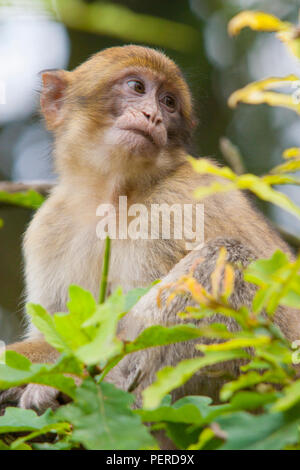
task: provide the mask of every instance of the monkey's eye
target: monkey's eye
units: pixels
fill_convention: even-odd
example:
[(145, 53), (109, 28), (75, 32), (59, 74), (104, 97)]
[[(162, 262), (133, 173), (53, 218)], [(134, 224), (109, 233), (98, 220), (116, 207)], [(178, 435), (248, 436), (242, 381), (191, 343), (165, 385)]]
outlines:
[(169, 95), (165, 95), (161, 100), (164, 105), (171, 111), (174, 111), (176, 107), (176, 102), (175, 98)]
[(145, 88), (144, 83), (138, 80), (129, 80), (127, 83), (128, 86), (136, 92), (140, 94), (144, 94), (145, 92)]

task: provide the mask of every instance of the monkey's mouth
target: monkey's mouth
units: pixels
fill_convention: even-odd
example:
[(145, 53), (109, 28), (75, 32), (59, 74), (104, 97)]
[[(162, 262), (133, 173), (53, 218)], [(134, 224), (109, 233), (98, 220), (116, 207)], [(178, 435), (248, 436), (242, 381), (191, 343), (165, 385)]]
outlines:
[(121, 130), (122, 130), (134, 133), (134, 134), (139, 135), (143, 137), (153, 144), (153, 145), (157, 145), (153, 137), (150, 132), (148, 132), (139, 128), (132, 127), (128, 128), (127, 127), (125, 128), (121, 128)]

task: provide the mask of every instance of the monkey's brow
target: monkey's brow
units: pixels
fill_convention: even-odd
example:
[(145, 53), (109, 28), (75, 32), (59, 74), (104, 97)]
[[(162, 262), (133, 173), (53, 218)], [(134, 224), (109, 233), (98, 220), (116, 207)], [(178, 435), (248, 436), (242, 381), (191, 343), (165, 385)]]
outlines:
[(117, 82), (127, 77), (127, 76), (134, 75), (132, 76), (143, 74), (149, 77), (162, 83), (162, 82), (166, 82), (170, 84), (170, 87), (172, 84), (168, 80), (166, 76), (165, 75), (154, 70), (149, 67), (143, 66), (129, 66), (116, 76), (115, 80), (113, 80), (113, 82)]
[(161, 87), (164, 85), (165, 92), (166, 90), (179, 99), (179, 102), (183, 102), (181, 90), (174, 84), (174, 82), (169, 79), (163, 74), (144, 66), (130, 66), (123, 70), (120, 74), (116, 76), (116, 78), (112, 80), (111, 85), (114, 86), (123, 81), (127, 77), (138, 78), (144, 78), (139, 75), (144, 74), (158, 82), (158, 86)]

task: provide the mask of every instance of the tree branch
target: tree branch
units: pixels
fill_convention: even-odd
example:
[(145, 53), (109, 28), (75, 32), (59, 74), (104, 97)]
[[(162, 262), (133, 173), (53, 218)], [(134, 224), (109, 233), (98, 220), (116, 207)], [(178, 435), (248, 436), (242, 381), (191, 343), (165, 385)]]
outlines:
[(43, 195), (47, 195), (50, 190), (54, 187), (55, 183), (50, 181), (44, 180), (46, 181), (40, 180), (42, 181), (36, 181), (16, 182), (4, 181), (0, 181), (0, 192), (3, 191), (12, 194), (14, 193), (25, 192), (31, 189), (34, 190)]

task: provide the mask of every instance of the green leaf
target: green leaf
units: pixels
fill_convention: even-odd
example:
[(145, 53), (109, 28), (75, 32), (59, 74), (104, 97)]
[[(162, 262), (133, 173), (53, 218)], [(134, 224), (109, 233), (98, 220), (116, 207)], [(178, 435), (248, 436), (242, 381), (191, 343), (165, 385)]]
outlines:
[(37, 431), (34, 431), (26, 435), (15, 440), (9, 447), (13, 450), (19, 450), (23, 446), (26, 441), (30, 441), (34, 439), (39, 436), (48, 434), (49, 433), (54, 433), (59, 435), (63, 434), (70, 433), (71, 429), (70, 425), (67, 423), (55, 422), (57, 423), (53, 423), (46, 425)]
[(52, 433), (61, 434), (70, 433), (71, 429), (69, 423), (59, 422), (58, 423), (52, 410), (48, 409), (43, 415), (39, 416), (32, 410), (19, 408), (7, 407), (4, 416), (0, 416), (0, 434), (13, 433), (28, 432), (30, 433), (16, 439), (10, 444), (9, 449), (14, 450), (32, 449), (24, 443), (33, 439), (40, 435), (44, 435), (50, 432)]
[(274, 313), (279, 304), (288, 306), (298, 308), (300, 304), (300, 277), (298, 273), (300, 262), (299, 256), (295, 261), (290, 262), (285, 254), (277, 250), (270, 259), (260, 259), (250, 264), (244, 273), (244, 277), (246, 281), (254, 283), (260, 287), (255, 296), (253, 302), (253, 308), (254, 312), (259, 312), (265, 307), (268, 313)]
[(5, 450), (10, 450), (10, 449), (9, 445), (5, 444), (1, 439), (0, 441), (0, 451)]
[(67, 313), (57, 313), (53, 316), (56, 331), (62, 338), (69, 348), (74, 352), (83, 345), (87, 344), (96, 336), (96, 328), (91, 328), (83, 327), (85, 322), (92, 317), (96, 310), (96, 302), (91, 293), (77, 286), (70, 286), (69, 291), (69, 301), (67, 305), (69, 312)]
[(226, 442), (219, 448), (222, 450), (278, 450), (283, 449), (287, 445), (297, 443), (299, 438), (299, 433), (300, 417), (299, 408), (292, 413), (287, 414), (279, 413), (265, 414), (256, 416), (243, 412), (234, 413), (230, 415), (220, 417), (216, 420), (222, 430), (227, 436)]
[(123, 391), (119, 390), (109, 383), (103, 383), (96, 385), (91, 379), (87, 379), (81, 386), (77, 388), (74, 402), (59, 409), (55, 414), (58, 418), (71, 423), (73, 427), (72, 441), (81, 443), (86, 449), (93, 450), (136, 450), (153, 446), (155, 442), (148, 430), (141, 422), (140, 417), (132, 411), (130, 407), (134, 400), (133, 396)]
[(76, 445), (69, 440), (71, 439), (66, 439), (68, 440), (61, 440), (56, 442), (52, 444), (47, 442), (43, 443), (32, 443), (32, 446), (34, 450), (73, 450), (75, 446)]
[(95, 364), (108, 359), (120, 353), (122, 348), (122, 342), (116, 338), (117, 325), (119, 320), (124, 312), (124, 298), (121, 289), (117, 289), (106, 301), (104, 304), (97, 305), (91, 293), (77, 286), (71, 286), (69, 292), (68, 313), (57, 313), (52, 316), (39, 306), (31, 304), (28, 305), (27, 310), (34, 324), (44, 335), (47, 341), (59, 351), (69, 355), (74, 355), (81, 361), (89, 365)]
[(123, 295), (121, 287), (119, 287), (108, 297), (104, 303), (96, 306), (93, 314), (88, 317), (83, 323), (83, 327), (96, 326), (105, 323), (109, 317), (113, 315), (115, 320), (118, 320), (121, 315), (125, 312), (125, 296)]
[(57, 422), (55, 418), (52, 410), (48, 409), (43, 415), (39, 416), (33, 410), (11, 407), (7, 407), (4, 415), (0, 417), (0, 434), (9, 433), (30, 431), (34, 431), (39, 430), (50, 424), (51, 425)]
[(29, 371), (32, 365), (31, 361), (24, 356), (23, 356), (12, 350), (10, 351), (6, 351), (5, 354), (5, 359), (4, 364), (9, 367), (23, 371)]
[(207, 444), (210, 441), (215, 437), (214, 431), (210, 428), (205, 428), (200, 434), (199, 438), (197, 442), (198, 443), (194, 443), (188, 446), (188, 450), (202, 450)]
[(55, 348), (60, 352), (64, 352), (70, 355), (71, 350), (66, 343), (60, 334), (57, 332), (53, 316), (50, 315), (44, 308), (39, 305), (30, 303), (26, 305), (26, 310), (28, 314), (31, 318), (32, 322), (44, 336), (47, 342)]
[(177, 422), (195, 424), (203, 422), (203, 418), (210, 412), (211, 408), (209, 405), (212, 403), (212, 399), (204, 396), (188, 396), (181, 399), (170, 405), (170, 396), (164, 398), (162, 405), (152, 410), (142, 409), (136, 410), (135, 412), (140, 415), (144, 422)]
[[(29, 445), (25, 443), (19, 443), (15, 448), (14, 446), (14, 450), (32, 450), (32, 447)], [(12, 450), (12, 447), (6, 444), (2, 441), (0, 439), (0, 450)]]
[(61, 391), (71, 397), (73, 397), (75, 392), (75, 386), (73, 378), (63, 375), (67, 373), (82, 376), (82, 367), (75, 358), (69, 357), (63, 357), (55, 364), (32, 364), (24, 357), (13, 351), (6, 351), (6, 364), (0, 364), (0, 389), (5, 389), (30, 383), (34, 383), (38, 384), (51, 386)]
[(255, 410), (273, 402), (277, 399), (278, 395), (277, 393), (273, 392), (260, 393), (255, 391), (242, 391), (235, 394), (232, 398), (230, 402), (231, 410)]
[(186, 449), (192, 445), (197, 442), (200, 430), (200, 427), (192, 427), (191, 425), (182, 423), (174, 423), (170, 422), (165, 425), (167, 435), (175, 445), (179, 449)]
[[(120, 354), (123, 348), (123, 344), (116, 336), (118, 322), (125, 312), (133, 306), (141, 296), (148, 292), (149, 288), (144, 288), (134, 289), (124, 296), (120, 287), (101, 305), (96, 304), (95, 300), (90, 293), (79, 287), (75, 286), (70, 286), (69, 292), (68, 313), (57, 313), (52, 316), (45, 311), (41, 306), (30, 304), (27, 307), (27, 312), (31, 317), (34, 324), (44, 335), (46, 340), (59, 351), (69, 355), (74, 355), (81, 361), (88, 365), (98, 364), (101, 361), (106, 361)], [(130, 352), (142, 347), (132, 345)]]
[(152, 409), (158, 406), (164, 396), (174, 389), (179, 387), (189, 380), (197, 371), (207, 366), (238, 358), (247, 358), (248, 356), (244, 351), (234, 350), (233, 351), (211, 352), (202, 357), (198, 357), (181, 361), (177, 366), (173, 367), (168, 366), (163, 368), (158, 372), (156, 381), (143, 391), (143, 401), (145, 409)]
[(223, 401), (227, 400), (237, 391), (244, 388), (249, 388), (260, 383), (280, 383), (282, 379), (286, 378), (286, 374), (280, 369), (276, 371), (270, 370), (262, 374), (256, 371), (251, 371), (247, 373), (240, 375), (236, 380), (226, 383), (223, 387), (220, 393), (220, 397)]
[(119, 321), (124, 312), (124, 297), (121, 288), (119, 288), (108, 298), (104, 304), (98, 305), (94, 314), (83, 325), (83, 327), (91, 328), (90, 324), (95, 330), (95, 332), (92, 339), (84, 345), (78, 349), (76, 353), (77, 357), (85, 363), (91, 365), (95, 364), (101, 361), (105, 361), (118, 354), (122, 351), (123, 343), (116, 337), (117, 327)]
[(142, 297), (151, 289), (153, 285), (157, 284), (160, 281), (156, 281), (152, 283), (151, 284), (151, 285), (147, 287), (141, 287), (130, 290), (125, 296), (124, 308), (124, 312), (129, 312), (132, 308), (139, 300)]
[(300, 399), (300, 380), (297, 380), (297, 381), (293, 383), (287, 387), (283, 390), (283, 397), (280, 398), (274, 405), (272, 409), (275, 411), (284, 411), (299, 403)]
[(133, 341), (126, 344), (125, 349), (125, 353), (131, 353), (146, 348), (166, 345), (178, 342), (193, 340), (203, 336), (203, 331), (192, 324), (183, 324), (179, 325), (175, 325), (171, 327), (168, 327), (157, 325), (152, 326), (143, 330), (141, 334)]
[(236, 394), (229, 403), (222, 405), (212, 405), (211, 398), (203, 396), (187, 396), (179, 400), (172, 404), (170, 402), (171, 398), (169, 395), (163, 398), (162, 403), (159, 407), (151, 410), (141, 409), (134, 411), (141, 416), (144, 422), (169, 422), (191, 424), (198, 426), (207, 425), (214, 421), (218, 416), (242, 410), (255, 410), (259, 408), (275, 401), (277, 397), (277, 393), (263, 393), (244, 391)]
[(273, 254), (270, 259), (260, 259), (253, 262), (249, 264), (244, 273), (244, 277), (246, 281), (260, 285), (264, 285), (264, 283), (268, 283), (273, 280), (273, 276), (280, 268), (284, 268), (289, 262), (287, 255), (280, 250), (276, 250)]

